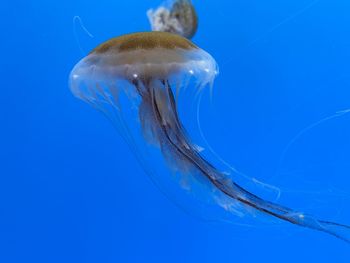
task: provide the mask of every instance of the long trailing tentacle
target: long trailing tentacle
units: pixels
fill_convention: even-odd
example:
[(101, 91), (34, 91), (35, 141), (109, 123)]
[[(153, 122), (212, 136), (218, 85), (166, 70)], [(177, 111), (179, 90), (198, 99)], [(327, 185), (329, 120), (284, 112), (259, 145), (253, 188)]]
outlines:
[(196, 148), (192, 146), (179, 118), (173, 93), (169, 83), (165, 81), (161, 81), (162, 87), (151, 83), (149, 87), (150, 96), (154, 117), (164, 140), (161, 144), (166, 143), (167, 147), (170, 147), (173, 155), (172, 158), (180, 158), (186, 162), (191, 164), (197, 170), (214, 186), (222, 193), (246, 206), (261, 212), (291, 223), (297, 225), (308, 228), (328, 233), (338, 238), (350, 243), (350, 226), (327, 221), (323, 220), (319, 220), (312, 216), (301, 212), (295, 211), (291, 209), (263, 199), (251, 193), (240, 186), (225, 174), (220, 172), (206, 160), (202, 157), (200, 153)]

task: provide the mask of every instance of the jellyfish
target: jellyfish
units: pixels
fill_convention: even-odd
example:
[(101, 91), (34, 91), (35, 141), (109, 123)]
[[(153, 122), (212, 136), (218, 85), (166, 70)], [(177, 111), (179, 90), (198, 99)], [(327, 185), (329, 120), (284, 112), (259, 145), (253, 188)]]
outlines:
[(153, 31), (158, 31), (174, 33), (190, 39), (194, 36), (197, 30), (198, 24), (198, 20), (197, 15), (191, 0), (174, 0), (169, 2), (169, 4), (160, 6), (155, 10), (151, 9), (147, 11), (147, 15), (149, 19)]
[[(181, 93), (185, 91), (194, 90), (193, 96), (212, 86), (218, 71), (217, 63), (211, 55), (194, 44), (189, 40), (178, 35), (165, 32), (146, 32), (130, 34), (111, 39), (95, 48), (72, 69), (69, 80), (72, 93), (98, 110), (108, 117), (128, 144), (138, 160), (157, 187), (168, 197), (181, 207), (200, 216), (207, 216), (211, 219), (220, 218), (231, 219), (248, 215), (263, 214), (300, 226), (328, 233), (349, 243), (350, 226), (319, 219), (306, 213), (289, 208), (261, 198), (238, 184), (235, 176), (221, 171), (205, 158), (200, 147), (193, 142), (181, 119), (179, 112)], [(184, 195), (179, 197), (179, 191)]]

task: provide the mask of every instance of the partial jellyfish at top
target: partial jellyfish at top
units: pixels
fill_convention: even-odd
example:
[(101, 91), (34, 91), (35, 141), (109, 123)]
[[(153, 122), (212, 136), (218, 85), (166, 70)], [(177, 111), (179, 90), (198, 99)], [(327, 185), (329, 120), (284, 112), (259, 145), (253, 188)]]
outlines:
[(195, 34), (197, 30), (198, 24), (198, 18), (194, 7), (191, 0), (168, 0), (155, 10), (151, 9), (146, 12), (148, 17), (153, 31), (169, 32), (191, 39)]
[[(100, 45), (93, 50), (74, 67), (70, 75), (70, 89), (75, 96), (91, 105), (109, 118), (118, 130), (156, 186), (170, 199), (189, 213), (210, 220), (227, 220), (232, 222), (238, 217), (252, 216), (254, 218), (261, 213), (300, 226), (328, 233), (349, 243), (350, 226), (319, 219), (309, 214), (289, 208), (261, 198), (247, 190), (237, 183), (239, 174), (222, 172), (204, 157), (202, 150), (193, 140), (185, 128), (179, 110), (187, 111), (206, 87), (211, 87), (218, 72), (218, 66), (213, 57), (187, 39), (175, 34), (163, 32), (147, 32), (125, 35), (112, 39)], [(188, 99), (188, 104), (181, 104), (182, 99)], [(184, 105), (186, 109), (180, 109), (178, 105)]]

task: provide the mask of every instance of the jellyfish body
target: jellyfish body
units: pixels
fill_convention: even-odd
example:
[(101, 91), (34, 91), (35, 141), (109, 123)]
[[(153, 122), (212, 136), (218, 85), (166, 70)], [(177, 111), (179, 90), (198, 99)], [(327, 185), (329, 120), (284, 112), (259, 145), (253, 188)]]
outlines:
[[(178, 94), (185, 89), (194, 88), (197, 92), (212, 84), (218, 71), (216, 62), (209, 54), (186, 39), (174, 34), (159, 32), (150, 32), (126, 35), (107, 41), (95, 49), (75, 66), (70, 75), (70, 87), (73, 94), (102, 112), (113, 122), (155, 184), (169, 197), (187, 210), (197, 210), (196, 215), (202, 215), (204, 210), (211, 212), (210, 219), (216, 219), (215, 213), (222, 213), (226, 215), (243, 216), (247, 214), (262, 213), (301, 226), (325, 232), (347, 241), (349, 230), (348, 226), (317, 219), (310, 215), (265, 200), (249, 192), (235, 182), (234, 176), (219, 171), (203, 157), (199, 148), (191, 142), (178, 113)], [(178, 188), (182, 190), (192, 201), (178, 199)]]
[(170, 4), (166, 5), (162, 5), (155, 10), (152, 9), (148, 10), (147, 15), (151, 24), (152, 30), (157, 31), (168, 32), (180, 35), (187, 38), (191, 39), (195, 34), (197, 30), (198, 24), (198, 18), (195, 10), (191, 0), (173, 0)]

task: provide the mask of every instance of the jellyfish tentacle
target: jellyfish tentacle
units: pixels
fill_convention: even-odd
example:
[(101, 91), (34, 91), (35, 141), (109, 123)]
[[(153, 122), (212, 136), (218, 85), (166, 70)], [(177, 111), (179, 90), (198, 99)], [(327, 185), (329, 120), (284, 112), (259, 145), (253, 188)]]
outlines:
[[(227, 196), (237, 201), (246, 206), (261, 212), (296, 225), (328, 233), (338, 238), (350, 243), (350, 239), (344, 231), (348, 230), (350, 235), (350, 226), (317, 219), (310, 215), (302, 213), (272, 202), (263, 199), (249, 192), (219, 171), (200, 155), (200, 153), (193, 147), (189, 139), (185, 136), (185, 132), (178, 116), (172, 91), (169, 83), (163, 83), (163, 88), (151, 85), (150, 90), (154, 114), (163, 136), (166, 141), (161, 142), (171, 147), (172, 157), (180, 158), (183, 162), (193, 166), (213, 185), (219, 190)], [(165, 89), (168, 94), (167, 99), (164, 96)], [(167, 103), (164, 99), (169, 100)]]
[(73, 17), (73, 31), (76, 43), (77, 43), (78, 47), (83, 55), (87, 54), (87, 53), (83, 48), (81, 44), (81, 42), (78, 36), (77, 29), (77, 25), (78, 23), (80, 27), (87, 36), (92, 39), (93, 37), (94, 39), (94, 35), (89, 32), (89, 31), (84, 24), (80, 16), (77, 15)]
[[(270, 202), (262, 199), (250, 193), (238, 185), (233, 183), (238, 188), (233, 190), (234, 189), (228, 186), (218, 182), (217, 187), (229, 196), (236, 199), (240, 202), (261, 212), (268, 214), (285, 221), (289, 222), (293, 224), (312, 229), (320, 231), (325, 232), (345, 241), (350, 243), (350, 226), (329, 221), (319, 220), (312, 216), (304, 213), (295, 211), (289, 208), (276, 204)], [(241, 196), (243, 193), (244, 197)], [(336, 227), (336, 229), (332, 228)], [(341, 233), (337, 232), (341, 231)]]
[[(172, 140), (170, 134), (174, 132), (174, 130), (170, 130), (168, 126), (164, 126), (163, 130), (170, 142), (177, 151), (181, 153), (194, 165), (205, 175), (206, 175), (211, 182), (218, 187), (224, 192), (231, 197), (236, 198), (237, 193), (241, 193), (241, 195), (245, 195), (255, 202), (260, 202), (264, 201), (266, 205), (267, 205), (271, 208), (282, 211), (286, 211), (287, 208), (279, 206), (273, 203), (265, 201), (257, 196), (252, 194), (241, 187), (232, 181), (229, 182), (232, 184), (225, 192), (224, 189), (224, 181), (228, 181), (228, 179), (206, 160), (204, 159), (196, 149), (191, 146), (192, 145), (189, 140), (185, 135), (185, 131), (180, 121), (176, 110), (174, 98), (171, 88), (168, 86), (167, 91), (168, 89), (170, 105), (174, 105), (172, 108), (173, 112), (166, 114), (174, 116), (175, 124), (170, 126), (178, 127), (177, 131), (175, 132), (177, 136), (177, 141)], [(153, 103), (156, 114), (160, 123), (161, 123), (164, 118), (161, 113), (158, 106), (160, 103), (156, 101), (157, 97), (153, 96)], [(235, 187), (236, 193), (230, 191)], [(152, 89), (153, 93), (157, 92)]]

